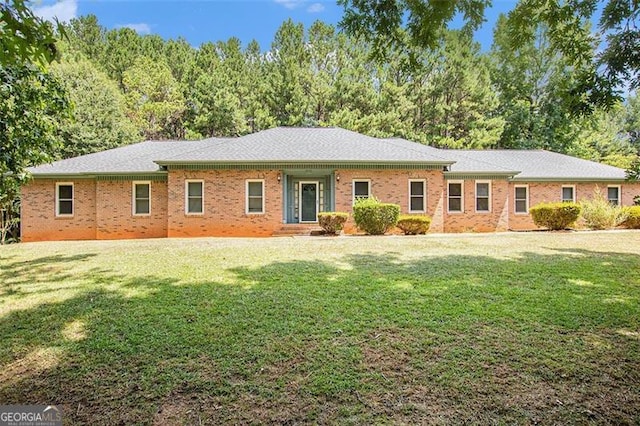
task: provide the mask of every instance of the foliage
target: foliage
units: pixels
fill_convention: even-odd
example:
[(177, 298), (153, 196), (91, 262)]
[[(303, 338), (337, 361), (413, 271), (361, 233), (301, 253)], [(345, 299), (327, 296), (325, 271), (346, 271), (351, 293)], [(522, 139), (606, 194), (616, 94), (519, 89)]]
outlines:
[(624, 227), (632, 229), (640, 229), (640, 205), (635, 205), (633, 206), (627, 207), (623, 210), (625, 210), (626, 218), (622, 224)]
[(339, 233), (342, 229), (350, 214), (343, 212), (319, 212), (318, 217), (319, 225), (322, 227), (326, 234), (335, 234)]
[(12, 191), (10, 192), (0, 192), (0, 245), (17, 241), (19, 236), (20, 207), (20, 203), (18, 194)]
[[(41, 65), (45, 65), (51, 62), (57, 56), (56, 39), (53, 26), (35, 15), (28, 6), (29, 2), (22, 0), (5, 0), (0, 3), (0, 67), (19, 67), (26, 63), (35, 63)], [(58, 34), (65, 34), (62, 26), (58, 25)]]
[[(576, 82), (563, 93), (573, 115), (591, 112), (594, 105), (611, 106), (617, 99), (616, 89), (625, 79), (637, 86), (640, 57), (637, 52), (637, 44), (640, 34), (635, 25), (638, 11), (637, 1), (629, 0), (608, 0), (600, 24), (600, 30), (606, 37), (608, 43), (599, 56), (595, 54), (593, 47), (599, 45), (598, 34), (592, 32), (586, 23), (594, 14), (597, 4), (596, 0), (580, 0), (565, 2), (551, 2), (547, 0), (522, 0), (509, 14), (508, 37), (516, 47), (530, 42), (534, 36), (536, 28), (541, 25), (549, 29), (549, 44), (553, 50), (567, 59), (576, 77)], [(349, 34), (366, 39), (373, 44), (373, 56), (379, 59), (387, 58), (390, 52), (410, 49), (416, 46), (422, 49), (433, 49), (438, 43), (440, 30), (447, 27), (455, 16), (462, 16), (465, 32), (471, 32), (483, 22), (485, 7), (491, 3), (487, 0), (472, 0), (453, 2), (434, 2), (383, 0), (376, 2), (375, 7), (367, 0), (338, 0), (346, 9), (341, 24)], [(599, 72), (600, 64), (604, 64), (604, 72)]]
[(530, 214), (534, 222), (537, 226), (546, 228), (550, 230), (562, 230), (571, 226), (576, 222), (580, 215), (581, 209), (580, 205), (572, 202), (560, 202), (556, 203), (541, 203), (534, 206), (529, 209)]
[(68, 118), (69, 102), (62, 85), (53, 75), (34, 65), (16, 65), (7, 67), (0, 67), (0, 80), (5, 83), (0, 85), (0, 166), (0, 194), (17, 194), (17, 187), (28, 179), (27, 167), (37, 165), (54, 160), (62, 144), (58, 134), (59, 123)]
[(412, 235), (425, 234), (428, 230), (431, 223), (431, 217), (424, 215), (400, 215), (396, 226), (402, 230), (405, 235)]
[(374, 197), (357, 199), (353, 207), (353, 214), (354, 220), (358, 228), (370, 235), (382, 235), (394, 227), (397, 223), (400, 213), (400, 206), (389, 203), (382, 203)]
[(61, 63), (54, 64), (52, 68), (53, 73), (63, 82), (74, 108), (71, 120), (61, 123), (60, 128), (61, 138), (64, 142), (62, 157), (67, 158), (113, 148), (139, 140), (140, 137), (134, 125), (126, 115), (126, 107), (123, 96), (115, 83), (86, 59), (68, 59)]
[(619, 206), (614, 205), (609, 202), (600, 188), (596, 188), (591, 199), (581, 201), (582, 210), (581, 215), (587, 227), (594, 230), (611, 229), (621, 224), (626, 218), (626, 211)]
[(135, 61), (133, 66), (123, 73), (123, 84), (126, 102), (131, 117), (140, 130), (144, 139), (159, 140), (164, 139), (179, 138), (183, 137), (182, 117), (186, 108), (184, 96), (166, 63), (159, 61), (154, 61), (146, 57), (141, 57)]
[(636, 206), (640, 206), (640, 195), (638, 195), (633, 198), (634, 204)]

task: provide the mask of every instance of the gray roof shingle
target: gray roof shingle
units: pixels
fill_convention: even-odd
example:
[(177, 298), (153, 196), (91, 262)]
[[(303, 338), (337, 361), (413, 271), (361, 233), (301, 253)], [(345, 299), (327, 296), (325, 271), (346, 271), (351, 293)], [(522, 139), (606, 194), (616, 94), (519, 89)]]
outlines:
[(212, 147), (206, 146), (201, 149), (158, 158), (160, 164), (204, 162), (339, 162), (422, 163), (448, 164), (452, 162), (437, 154), (438, 150), (401, 139), (380, 139), (339, 128), (310, 128), (278, 127), (251, 134), (235, 139), (229, 139)]
[(443, 150), (398, 138), (379, 139), (340, 128), (301, 128), (279, 127), (236, 138), (211, 138), (198, 141), (148, 141), (34, 167), (29, 169), (33, 176), (95, 174), (135, 174), (161, 172), (159, 164), (217, 163), (299, 162), (408, 164), (429, 164), (449, 166), (450, 173), (477, 173), (513, 176), (514, 180), (625, 180), (625, 170), (569, 156), (541, 150)]
[(454, 172), (475, 172), (474, 167), (478, 162), (488, 165), (498, 165), (509, 170), (520, 171), (512, 180), (591, 180), (595, 179), (602, 180), (624, 180), (626, 177), (623, 169), (558, 153), (542, 150), (443, 150), (443, 156), (456, 160), (450, 170)]

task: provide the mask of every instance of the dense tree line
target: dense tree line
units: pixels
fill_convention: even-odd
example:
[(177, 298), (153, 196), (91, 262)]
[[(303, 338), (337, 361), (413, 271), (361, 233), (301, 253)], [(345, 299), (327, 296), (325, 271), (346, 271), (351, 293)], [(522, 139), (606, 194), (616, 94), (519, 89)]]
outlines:
[(513, 43), (508, 16), (502, 16), (496, 25), (492, 50), (483, 53), (468, 31), (440, 29), (437, 44), (431, 48), (410, 47), (388, 51), (384, 63), (375, 59), (372, 43), (348, 36), (319, 20), (308, 28), (288, 20), (279, 27), (270, 46), (264, 50), (253, 40), (245, 46), (238, 38), (204, 44), (195, 48), (183, 39), (165, 40), (156, 35), (140, 35), (128, 28), (105, 30), (93, 15), (72, 20), (65, 29), (67, 39), (58, 43), (62, 57), (52, 70), (62, 78), (75, 105), (75, 120), (63, 126), (66, 157), (144, 139), (191, 139), (215, 136), (237, 136), (276, 126), (339, 126), (375, 136), (398, 136), (439, 147), (470, 148), (548, 149), (628, 168), (635, 156), (639, 143), (636, 130), (638, 102), (635, 97), (606, 109), (596, 108), (592, 113), (576, 116), (565, 94), (579, 82), (573, 63), (551, 44), (548, 28), (539, 24), (525, 42)]

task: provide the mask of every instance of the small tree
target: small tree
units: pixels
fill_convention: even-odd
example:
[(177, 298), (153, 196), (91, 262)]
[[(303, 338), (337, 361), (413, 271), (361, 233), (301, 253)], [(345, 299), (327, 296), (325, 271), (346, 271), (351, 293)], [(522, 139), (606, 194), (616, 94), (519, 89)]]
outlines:
[(382, 203), (374, 197), (358, 199), (354, 205), (353, 210), (354, 220), (358, 228), (370, 235), (383, 235), (397, 224), (400, 213), (400, 206), (395, 204)]
[(581, 207), (577, 203), (563, 202), (557, 203), (541, 203), (530, 208), (530, 214), (534, 222), (537, 226), (546, 228), (550, 230), (562, 230), (568, 228), (576, 222), (580, 215)]
[(581, 202), (582, 210), (582, 216), (587, 227), (595, 230), (610, 229), (616, 227), (625, 221), (627, 214), (622, 208), (609, 202), (600, 188), (596, 187), (593, 196), (590, 200), (585, 200)]

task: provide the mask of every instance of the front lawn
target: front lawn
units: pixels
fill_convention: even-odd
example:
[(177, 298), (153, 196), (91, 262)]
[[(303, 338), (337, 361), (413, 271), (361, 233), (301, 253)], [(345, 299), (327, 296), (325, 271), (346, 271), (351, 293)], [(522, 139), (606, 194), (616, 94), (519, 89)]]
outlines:
[(0, 404), (61, 404), (66, 424), (322, 423), (551, 423), (640, 423), (640, 232), (625, 232), (535, 233), (401, 237), (280, 238), (276, 239), (175, 239), (103, 242), (32, 243), (0, 247)]

